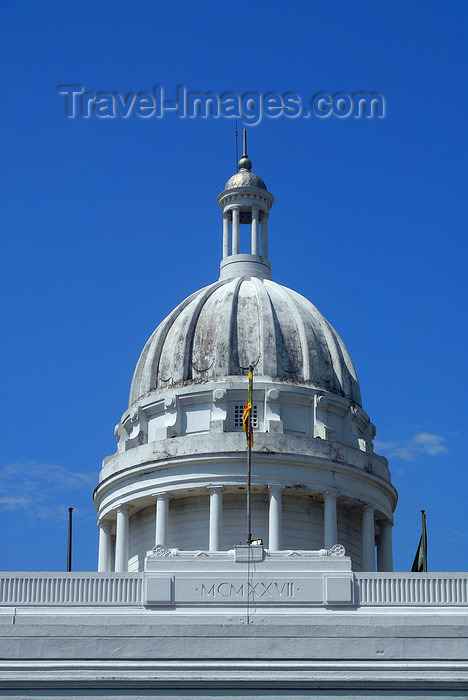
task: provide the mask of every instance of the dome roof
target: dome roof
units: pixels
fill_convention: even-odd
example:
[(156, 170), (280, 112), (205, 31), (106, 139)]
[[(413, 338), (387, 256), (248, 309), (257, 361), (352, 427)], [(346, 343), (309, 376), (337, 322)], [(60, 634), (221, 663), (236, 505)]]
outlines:
[(154, 332), (144, 348), (136, 367), (130, 391), (130, 404), (153, 391), (163, 391), (177, 386), (220, 380), (246, 374), (249, 364), (254, 365), (256, 377), (262, 376), (278, 380), (317, 387), (341, 395), (361, 406), (361, 401), (358, 380), (349, 354), (340, 337), (313, 304), (299, 294), (270, 280), (244, 276), (220, 280), (194, 293), (176, 307)]
[(246, 168), (241, 169), (228, 180), (225, 186), (225, 191), (228, 190), (240, 187), (254, 187), (266, 190), (268, 189), (261, 177), (260, 177)]
[(252, 163), (247, 154), (247, 142), (246, 131), (244, 128), (243, 137), (243, 154), (241, 158), (238, 162), (238, 172), (233, 175), (226, 183), (224, 193), (225, 191), (237, 188), (258, 188), (267, 191), (267, 188), (263, 180), (257, 175), (251, 171)]

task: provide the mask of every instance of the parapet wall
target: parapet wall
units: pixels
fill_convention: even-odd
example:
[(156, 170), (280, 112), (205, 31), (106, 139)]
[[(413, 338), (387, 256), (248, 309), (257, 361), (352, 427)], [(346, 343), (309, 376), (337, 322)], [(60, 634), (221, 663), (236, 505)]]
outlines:
[[(187, 578), (188, 570), (175, 572), (164, 566), (165, 570), (136, 573), (5, 573), (0, 575), (0, 614), (8, 612), (4, 608), (39, 607), (86, 607), (90, 606), (117, 607), (144, 607), (147, 603), (147, 579), (171, 581), (171, 588), (177, 576)], [(424, 607), (455, 607), (468, 606), (468, 575), (464, 573), (430, 573), (422, 574), (400, 573), (369, 573), (355, 574), (345, 571), (337, 572), (328, 567), (321, 572), (315, 571), (313, 575), (315, 580), (341, 577), (352, 582), (349, 604), (356, 609), (364, 607)], [(291, 604), (304, 605), (308, 602), (285, 595), (306, 571), (291, 571), (294, 560), (292, 555), (286, 560), (290, 567), (289, 574), (279, 570), (277, 566), (267, 571), (259, 571), (257, 562), (255, 571), (249, 572), (249, 581), (262, 583), (258, 590), (264, 590), (266, 579), (279, 585), (270, 589), (283, 591), (288, 610)], [(243, 581), (238, 575), (233, 576), (234, 568), (214, 573), (212, 557), (210, 567), (205, 567), (205, 572), (189, 572), (193, 580), (204, 576), (204, 591), (209, 595), (201, 596), (199, 603), (210, 605), (214, 600), (211, 587), (226, 583), (216, 601), (223, 601), (223, 595), (229, 590), (238, 591)], [(273, 602), (277, 613), (282, 598), (279, 594)], [(329, 606), (326, 600), (314, 601), (315, 605)], [(177, 602), (171, 598), (167, 604), (173, 607)], [(236, 601), (245, 604), (245, 594)], [(210, 560), (209, 556), (199, 558), (205, 562)], [(246, 574), (243, 563), (241, 573)]]

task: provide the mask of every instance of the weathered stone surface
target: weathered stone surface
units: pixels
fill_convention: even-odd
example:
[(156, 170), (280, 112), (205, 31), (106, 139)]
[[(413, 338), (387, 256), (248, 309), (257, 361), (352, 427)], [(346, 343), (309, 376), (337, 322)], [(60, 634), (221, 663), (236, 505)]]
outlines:
[(358, 380), (350, 357), (340, 337), (312, 303), (299, 294), (272, 281), (253, 276), (222, 280), (200, 290), (182, 302), (157, 328), (145, 346), (134, 373), (130, 394), (130, 406), (154, 390), (165, 390), (188, 383), (192, 384), (245, 375), (250, 363), (254, 366), (256, 376), (285, 379), (298, 384), (309, 382), (320, 388), (345, 397), (360, 405), (361, 401)]

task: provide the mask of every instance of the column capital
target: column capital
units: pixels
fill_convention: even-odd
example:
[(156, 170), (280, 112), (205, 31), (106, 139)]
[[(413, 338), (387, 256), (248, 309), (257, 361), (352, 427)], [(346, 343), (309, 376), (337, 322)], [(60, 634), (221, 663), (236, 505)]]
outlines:
[(98, 527), (99, 527), (105, 530), (107, 528), (109, 528), (110, 529), (112, 525), (112, 520), (107, 519), (103, 519), (98, 521)]
[(274, 483), (269, 483), (268, 486), (269, 491), (281, 491), (284, 487), (283, 485)]
[(224, 489), (224, 485), (218, 484), (210, 484), (206, 485), (207, 490), (212, 491), (223, 491)]
[(337, 500), (337, 493), (330, 491), (326, 491), (323, 496), (324, 500), (331, 500), (329, 499)]
[(116, 511), (120, 511), (129, 512), (133, 506), (132, 505), (132, 504), (127, 503), (123, 502), (116, 505)]
[(395, 525), (394, 524), (393, 520), (387, 519), (383, 520), (378, 520), (377, 523), (381, 528), (384, 527), (391, 528)]
[(160, 493), (155, 493), (151, 494), (153, 498), (157, 499), (156, 500), (156, 501), (161, 500), (169, 500), (171, 496), (171, 494), (167, 492), (158, 492)]

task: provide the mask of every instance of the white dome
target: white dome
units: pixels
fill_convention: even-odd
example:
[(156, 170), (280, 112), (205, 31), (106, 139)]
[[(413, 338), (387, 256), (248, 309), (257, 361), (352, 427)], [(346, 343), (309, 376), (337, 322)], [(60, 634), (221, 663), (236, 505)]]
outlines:
[[(272, 281), (268, 249), (268, 221), (274, 195), (253, 184), (244, 133), (244, 151), (238, 171), (217, 199), (222, 212), (222, 255), (219, 280), (189, 296), (164, 319), (147, 342), (137, 363), (130, 390), (130, 405), (115, 428), (117, 451), (104, 460), (95, 497), (103, 540), (102, 563), (111, 568), (112, 534), (116, 533), (116, 570), (134, 571), (153, 566), (158, 549), (191, 552), (197, 563), (200, 551), (216, 557), (244, 539), (246, 517), (246, 437), (242, 427), (249, 365), (254, 365), (251, 424), (255, 435), (251, 489), (254, 534), (274, 553), (292, 550), (329, 551), (337, 543), (342, 544), (356, 569), (375, 568), (376, 521), (388, 530), (397, 497), (386, 462), (372, 451), (375, 428), (361, 406), (359, 383), (350, 357), (340, 337), (315, 306), (299, 294)], [(241, 252), (240, 240), (246, 235), (250, 241), (250, 253)], [(386, 566), (390, 568), (391, 545), (384, 550)]]
[(361, 400), (358, 381), (349, 353), (338, 334), (312, 303), (299, 294), (270, 280), (245, 276), (221, 280), (204, 288), (188, 297), (160, 324), (148, 341), (138, 361), (132, 382), (130, 394), (130, 405), (152, 391), (164, 391), (172, 387), (230, 378), (246, 374), (249, 364), (254, 365), (255, 375), (323, 389), (344, 397), (360, 406)]
[(241, 187), (253, 188), (252, 187), (260, 189), (267, 190), (267, 188), (263, 180), (256, 174), (246, 169), (241, 169), (228, 180), (225, 186), (225, 191)]

